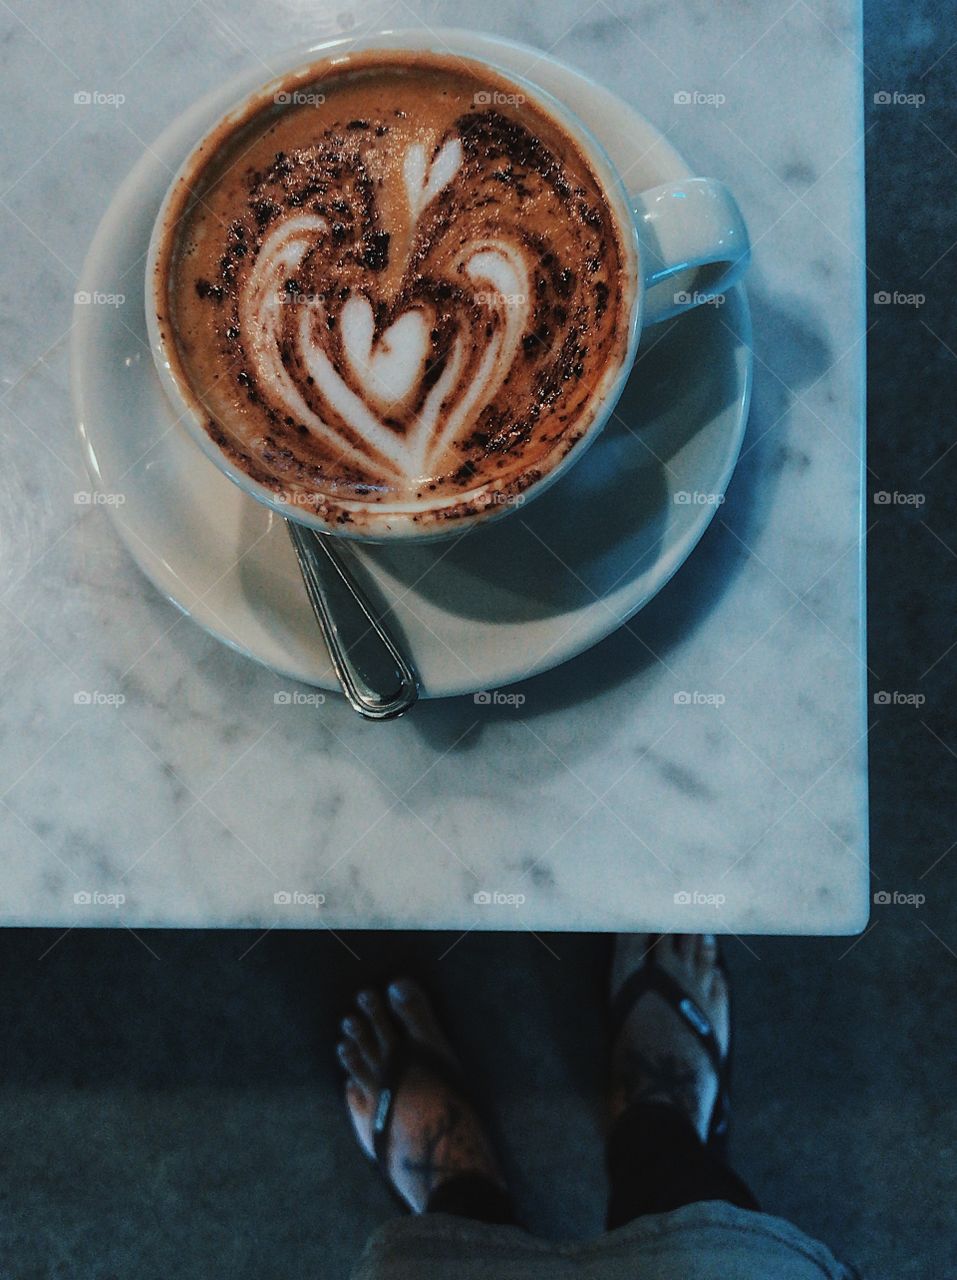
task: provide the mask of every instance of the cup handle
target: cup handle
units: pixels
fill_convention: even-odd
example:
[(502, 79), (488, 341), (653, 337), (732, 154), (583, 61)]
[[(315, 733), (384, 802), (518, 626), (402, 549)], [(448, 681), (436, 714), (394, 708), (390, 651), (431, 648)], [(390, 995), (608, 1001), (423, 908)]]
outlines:
[(641, 246), (645, 294), (642, 327), (661, 322), (712, 299), (731, 286), (747, 267), (750, 259), (750, 242), (743, 218), (734, 197), (722, 183), (714, 179), (698, 178), (657, 186), (632, 198), (632, 205)]

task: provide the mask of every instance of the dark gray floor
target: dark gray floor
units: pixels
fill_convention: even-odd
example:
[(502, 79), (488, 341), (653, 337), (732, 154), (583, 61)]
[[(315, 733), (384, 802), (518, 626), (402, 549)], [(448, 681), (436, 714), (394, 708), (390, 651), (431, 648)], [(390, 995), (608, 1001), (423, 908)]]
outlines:
[[(608, 939), (550, 935), (547, 949), (530, 936), (470, 935), (440, 960), (454, 938), (444, 935), (347, 935), (348, 951), (329, 935), (270, 935), (245, 956), (255, 934), (150, 933), (149, 952), (127, 933), (73, 931), (48, 952), (56, 933), (12, 931), (0, 935), (0, 1274), (21, 1277), (344, 1277), (369, 1228), (392, 1212), (389, 1199), (354, 1148), (342, 1117), (330, 1049), (335, 1021), (354, 985), (402, 967), (432, 986), (489, 1102), (529, 1226), (550, 1235), (587, 1234), (600, 1226), (601, 1012)], [(924, 907), (877, 906), (869, 934), (858, 940), (753, 940), (731, 949), (738, 1013), (735, 1156), (770, 1210), (791, 1217), (877, 1278), (953, 1276), (957, 1271), (957, 1109), (954, 1102), (954, 1008), (957, 1001), (957, 932), (951, 901), (954, 885), (955, 688), (956, 650), (944, 657), (955, 614), (955, 452), (940, 462), (954, 435), (956, 249), (922, 275), (955, 239), (957, 48), (947, 54), (949, 6), (870, 4), (866, 21), (870, 291), (925, 292), (921, 312), (872, 305), (869, 347), (870, 489), (926, 494), (924, 508), (873, 505), (870, 541), (870, 659), (873, 688), (925, 693), (924, 707), (875, 707), (872, 740), (872, 820), (875, 888), (926, 895)], [(920, 111), (875, 109), (872, 94), (882, 88), (927, 95)], [(620, 636), (606, 643), (608, 662), (629, 660)]]

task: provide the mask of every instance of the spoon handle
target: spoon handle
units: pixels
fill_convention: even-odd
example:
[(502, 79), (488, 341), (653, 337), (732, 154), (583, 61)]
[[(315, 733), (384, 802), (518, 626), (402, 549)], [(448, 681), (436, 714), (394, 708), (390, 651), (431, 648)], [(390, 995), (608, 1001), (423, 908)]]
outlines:
[(287, 520), (288, 528), (308, 595), (327, 646), (333, 666), (347, 700), (359, 715), (371, 720), (385, 720), (400, 716), (416, 702), (418, 695), (418, 675), (381, 621), (375, 617), (365, 596), (327, 536)]

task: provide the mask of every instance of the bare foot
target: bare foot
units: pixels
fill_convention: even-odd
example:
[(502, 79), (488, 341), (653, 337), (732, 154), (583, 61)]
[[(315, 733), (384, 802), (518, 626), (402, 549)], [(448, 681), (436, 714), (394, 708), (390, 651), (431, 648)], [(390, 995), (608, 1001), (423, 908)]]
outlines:
[[(687, 1113), (702, 1140), (706, 1140), (719, 1085), (713, 1063), (698, 1038), (684, 1020), (658, 992), (651, 990), (642, 995), (628, 1014), (612, 1051), (611, 1118), (616, 1119), (628, 1104), (638, 1101), (669, 1104)], [(642, 967), (653, 948), (655, 962), (677, 981), (712, 1026), (723, 1056), (727, 1054), (730, 1036), (729, 999), (726, 979), (718, 964), (717, 943), (714, 935), (670, 935), (624, 934), (617, 936), (612, 971), (612, 998), (634, 970)]]
[[(413, 1060), (399, 1083), (394, 1103), (387, 1158), (388, 1176), (401, 1196), (415, 1212), (423, 1212), (433, 1190), (448, 1178), (464, 1173), (479, 1174), (504, 1188), (504, 1182), (482, 1125), (472, 1106), (432, 1069)], [(382, 1088), (387, 1082), (386, 1063), (404, 1037), (455, 1064), (455, 1056), (435, 1017), (425, 992), (410, 979), (391, 983), (385, 998), (374, 990), (364, 990), (357, 998), (357, 1009), (343, 1020), (338, 1056), (347, 1073), (346, 1101), (358, 1140), (368, 1155), (373, 1156), (373, 1123)]]

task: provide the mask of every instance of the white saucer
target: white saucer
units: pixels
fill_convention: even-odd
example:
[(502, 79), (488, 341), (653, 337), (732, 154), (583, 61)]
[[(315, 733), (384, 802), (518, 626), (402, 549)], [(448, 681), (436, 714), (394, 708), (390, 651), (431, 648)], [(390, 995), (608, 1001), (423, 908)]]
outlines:
[[(709, 524), (734, 469), (746, 424), (751, 383), (750, 316), (745, 292), (739, 286), (721, 307), (706, 306), (647, 334), (615, 417), (583, 459), (546, 494), (493, 526), (441, 544), (361, 548), (356, 552), (373, 583), (370, 594), (393, 603), (395, 623), (418, 667), (425, 696), (440, 697), (497, 688), (554, 667), (597, 643), (647, 603), (683, 563)], [(283, 522), (224, 477), (178, 426), (160, 387), (146, 342), (142, 267), (152, 224), (172, 173), (203, 131), (263, 78), (253, 69), (194, 105), (155, 142), (120, 187), (95, 236), (77, 287), (86, 294), (124, 294), (122, 305), (78, 305), (72, 355), (75, 406), (88, 467), (130, 553), (159, 590), (217, 638), (282, 674), (330, 690), (338, 687), (307, 600)], [(659, 133), (613, 94), (534, 49), (476, 33), (407, 31), (355, 41), (325, 42), (271, 61), (278, 73), (339, 43), (351, 48), (385, 44), (453, 49), (526, 74), (569, 104), (603, 142), (633, 192), (693, 173)]]

